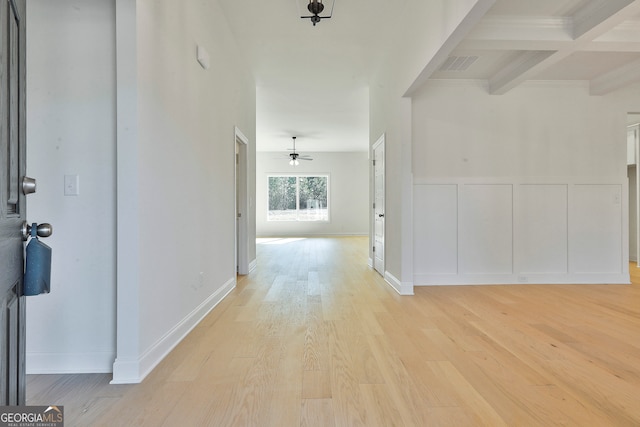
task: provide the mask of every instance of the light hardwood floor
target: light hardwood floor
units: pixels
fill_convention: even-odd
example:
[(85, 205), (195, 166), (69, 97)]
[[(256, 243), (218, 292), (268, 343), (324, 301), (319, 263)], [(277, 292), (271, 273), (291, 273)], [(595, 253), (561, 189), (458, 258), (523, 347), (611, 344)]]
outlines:
[(640, 422), (640, 276), (634, 264), (631, 268), (634, 285), (539, 285), (418, 287), (414, 297), (399, 297), (367, 264), (367, 238), (283, 239), (258, 244), (258, 268), (240, 280), (237, 288), (139, 385), (109, 385), (110, 375), (40, 375), (28, 377), (28, 405), (63, 404), (68, 426), (314, 426), (639, 426)]

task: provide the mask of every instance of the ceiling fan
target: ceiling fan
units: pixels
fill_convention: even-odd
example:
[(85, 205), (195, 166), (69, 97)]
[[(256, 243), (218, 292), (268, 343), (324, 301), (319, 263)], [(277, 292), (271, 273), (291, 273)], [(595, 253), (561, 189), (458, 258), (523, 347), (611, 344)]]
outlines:
[(308, 155), (302, 155), (296, 152), (295, 146), (296, 138), (295, 136), (292, 137), (293, 141), (293, 147), (294, 148), (288, 149), (293, 151), (287, 155), (290, 157), (289, 165), (295, 166), (299, 165), (299, 160), (308, 160), (306, 161), (314, 160)]

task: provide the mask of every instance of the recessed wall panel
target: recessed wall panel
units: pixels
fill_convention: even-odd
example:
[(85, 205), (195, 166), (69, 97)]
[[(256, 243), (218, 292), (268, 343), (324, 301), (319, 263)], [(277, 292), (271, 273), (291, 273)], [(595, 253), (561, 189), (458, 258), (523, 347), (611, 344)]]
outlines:
[(513, 274), (513, 184), (472, 184), (461, 186), (459, 237), (459, 260), (460, 272), (466, 274)]
[(551, 185), (526, 184), (519, 186), (519, 194), (517, 230), (516, 242), (518, 242), (519, 269), (522, 274), (567, 273), (568, 269), (568, 188), (567, 184)]
[(615, 184), (582, 184), (574, 186), (570, 195), (572, 223), (571, 227), (570, 268), (576, 273), (617, 273), (622, 271), (622, 186)]
[(457, 274), (457, 220), (458, 216), (457, 197), (457, 184), (445, 185), (421, 185), (415, 186), (414, 203), (414, 232), (419, 238), (414, 239), (414, 261), (416, 274)]

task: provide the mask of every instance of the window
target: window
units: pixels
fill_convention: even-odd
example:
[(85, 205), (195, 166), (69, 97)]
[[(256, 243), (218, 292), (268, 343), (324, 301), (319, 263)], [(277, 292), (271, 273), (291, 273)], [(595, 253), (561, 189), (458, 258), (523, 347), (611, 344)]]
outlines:
[(329, 221), (328, 202), (328, 175), (305, 176), (297, 175), (268, 176), (268, 221)]

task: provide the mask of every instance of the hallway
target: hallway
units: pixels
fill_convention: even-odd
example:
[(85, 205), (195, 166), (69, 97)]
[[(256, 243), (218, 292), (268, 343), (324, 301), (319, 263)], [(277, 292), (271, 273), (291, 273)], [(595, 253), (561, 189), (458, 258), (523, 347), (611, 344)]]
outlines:
[(240, 279), (237, 288), (194, 329), (140, 385), (109, 385), (110, 375), (29, 375), (28, 405), (64, 405), (67, 426), (126, 425), (165, 426), (320, 426), (345, 425), (467, 426), (640, 425), (640, 407), (636, 404), (640, 388), (640, 286), (635, 275), (633, 285), (559, 285), (419, 287), (413, 297), (400, 297), (367, 264), (367, 237), (259, 239), (256, 270)]

